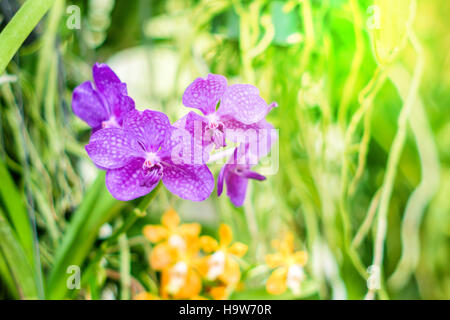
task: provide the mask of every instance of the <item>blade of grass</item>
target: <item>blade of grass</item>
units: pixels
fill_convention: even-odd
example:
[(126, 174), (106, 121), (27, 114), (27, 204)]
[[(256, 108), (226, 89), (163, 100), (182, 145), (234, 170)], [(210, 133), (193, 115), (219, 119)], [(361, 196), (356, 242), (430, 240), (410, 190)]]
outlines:
[[(417, 61), (407, 98), (401, 110), (398, 120), (398, 128), (392, 144), (388, 159), (386, 172), (383, 181), (378, 214), (376, 240), (374, 246), (374, 252), (373, 265), (381, 270), (384, 253), (384, 248), (387, 230), (387, 219), (392, 192), (394, 185), (395, 178), (397, 174), (399, 161), (405, 144), (407, 132), (407, 126), (410, 115), (417, 97), (418, 91), (424, 68), (424, 55), (422, 46), (412, 28), (408, 28), (408, 37), (417, 55)], [(375, 290), (369, 290), (366, 299), (372, 299), (375, 297)]]
[(20, 297), (24, 299), (38, 299), (38, 291), (35, 273), (32, 266), (31, 266), (27, 256), (24, 251), (13, 230), (5, 218), (3, 212), (0, 210), (0, 248), (11, 275), (16, 285)]
[(5, 259), (0, 249), (0, 278), (6, 287), (9, 295), (14, 299), (18, 299), (19, 297), (19, 293), (17, 289), (17, 287), (11, 274), (9, 271), (8, 266)]
[(38, 1), (32, 0), (28, 0), (19, 10), (0, 34), (0, 74), (2, 74), (10, 61), (18, 50), (27, 37), (54, 3), (54, 0), (42, 0)]
[(102, 172), (98, 176), (95, 182), (86, 193), (85, 199), (76, 211), (61, 243), (57, 250), (53, 267), (48, 279), (48, 299), (59, 299), (63, 298), (68, 290), (66, 286), (67, 268), (72, 265), (81, 266), (88, 254), (97, 236), (98, 231), (102, 224), (109, 220), (124, 204), (124, 202), (119, 202), (110, 196), (104, 184), (104, 173)]
[(25, 207), (23, 198), (17, 189), (10, 174), (3, 161), (0, 161), (0, 175), (2, 178), (2, 182), (0, 185), (0, 200), (4, 203), (4, 207), (8, 218), (11, 222), (30, 264), (33, 264), (34, 259), (33, 248), (33, 236), (30, 221)]
[(137, 219), (144, 216), (147, 208), (151, 202), (155, 197), (161, 187), (160, 183), (152, 192), (143, 198), (139, 204), (126, 218), (119, 228), (108, 238), (101, 244), (99, 249), (87, 268), (82, 277), (82, 285), (84, 285), (90, 281), (92, 276), (96, 271), (99, 263), (105, 255), (110, 247), (117, 242), (122, 234), (126, 234), (130, 227), (135, 223)]
[(130, 272), (131, 264), (130, 249), (129, 247), (127, 235), (124, 233), (118, 238), (120, 250), (120, 271), (121, 293), (121, 297), (120, 295), (121, 300), (129, 300), (131, 297), (130, 289), (131, 287), (131, 276)]
[[(414, 103), (409, 120), (409, 123), (415, 139), (421, 167), (421, 181), (409, 198), (406, 206), (402, 224), (402, 254), (397, 267), (387, 282), (394, 288), (399, 289), (404, 286), (409, 279), (412, 273), (418, 265), (421, 251), (420, 244), (420, 228), (422, 219), (426, 208), (438, 190), (440, 181), (440, 167), (438, 151), (421, 97), (417, 96)], [(411, 77), (405, 69), (397, 66), (389, 76), (404, 101), (408, 99), (408, 90), (411, 85)]]

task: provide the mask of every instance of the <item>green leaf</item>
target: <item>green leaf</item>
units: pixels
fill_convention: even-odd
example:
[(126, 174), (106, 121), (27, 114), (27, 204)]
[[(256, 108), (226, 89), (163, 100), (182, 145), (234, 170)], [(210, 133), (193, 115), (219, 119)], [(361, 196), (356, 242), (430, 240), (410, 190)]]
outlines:
[[(4, 219), (13, 231), (18, 242), (21, 251), (27, 259), (28, 264), (31, 268), (35, 277), (35, 284), (39, 290), (39, 298), (43, 298), (42, 282), (42, 278), (39, 260), (39, 254), (35, 252), (36, 248), (35, 246), (33, 230), (27, 210), (25, 206), (25, 200), (23, 196), (17, 188), (6, 166), (3, 161), (0, 161), (0, 177), (2, 177), (2, 183), (0, 183), (0, 201), (4, 206), (6, 213)], [(15, 268), (18, 267), (14, 264), (10, 267)], [(14, 259), (11, 263), (15, 263)], [(9, 224), (11, 221), (11, 227)]]
[(7, 169), (5, 164), (0, 160), (0, 177), (2, 177), (2, 183), (0, 183), (0, 199), (3, 203), (6, 210), (7, 216), (11, 222), (25, 253), (29, 260), (29, 263), (33, 264), (34, 258), (33, 234), (32, 229), (27, 211), (24, 205), (24, 199), (17, 189)]
[[(17, 288), (20, 297), (26, 299), (38, 299), (38, 289), (35, 280), (35, 273), (27, 258), (27, 257), (14, 232), (6, 220), (2, 211), (0, 211), (0, 249), (10, 273), (10, 279), (13, 279)], [(2, 273), (5, 272), (4, 265), (1, 269)], [(5, 279), (9, 279), (7, 275)]]
[(19, 293), (17, 289), (17, 287), (11, 274), (9, 271), (8, 266), (2, 254), (1, 249), (0, 251), (0, 278), (5, 285), (7, 289), (9, 294), (12, 298), (17, 299), (19, 298)]
[(3, 30), (0, 35), (0, 74), (2, 74), (8, 64), (27, 37), (33, 30), (44, 15), (50, 8), (53, 4), (55, 0), (41, 0), (37, 1), (33, 0), (28, 0), (19, 10), (8, 24)]
[(58, 248), (56, 253), (53, 267), (48, 280), (47, 295), (48, 299), (60, 299), (65, 298), (68, 293), (66, 282), (68, 274), (66, 273), (68, 266), (75, 265), (81, 267), (85, 261), (97, 237), (100, 227), (114, 216), (122, 208), (125, 203), (115, 200), (106, 189), (104, 179), (105, 175), (103, 171), (98, 176), (95, 182), (86, 193), (84, 200), (74, 214), (73, 218), (66, 231), (61, 244)]

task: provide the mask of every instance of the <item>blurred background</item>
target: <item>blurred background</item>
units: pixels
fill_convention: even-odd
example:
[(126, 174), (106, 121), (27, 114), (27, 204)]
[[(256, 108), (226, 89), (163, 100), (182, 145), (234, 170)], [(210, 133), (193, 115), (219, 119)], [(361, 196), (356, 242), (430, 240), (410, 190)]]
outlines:
[[(324, 0), (254, 1), (214, 0), (119, 1), (109, 0), (66, 1), (56, 0), (0, 77), (0, 236), (0, 298), (74, 298), (131, 299), (135, 285), (150, 291), (158, 280), (146, 261), (152, 246), (141, 236), (144, 224), (158, 224), (162, 213), (172, 206), (184, 222), (200, 222), (204, 234), (216, 236), (219, 223), (229, 223), (236, 239), (250, 246), (243, 267), (242, 288), (233, 293), (230, 298), (295, 299), (450, 299), (449, 237), (450, 233), (450, 35), (447, 20), (450, 15), (450, 2), (445, 0), (391, 1)], [(279, 130), (278, 171), (263, 182), (251, 182), (244, 207), (235, 208), (227, 198), (214, 195), (200, 204), (182, 200), (161, 188), (147, 209), (147, 216), (132, 220), (134, 210), (143, 199), (125, 203), (114, 200), (104, 188), (104, 175), (93, 165), (84, 150), (91, 129), (71, 112), (71, 95), (75, 86), (92, 78), (91, 69), (94, 62), (107, 62), (126, 85), (138, 108), (165, 111), (173, 123), (189, 111), (180, 101), (185, 88), (197, 77), (213, 73), (226, 75), (230, 83), (249, 83), (257, 86), (266, 102), (276, 101), (279, 105), (267, 118)], [(265, 255), (272, 252), (270, 242), (291, 231), (295, 236), (295, 249), (308, 252), (304, 290), (299, 294), (269, 295), (263, 287), (271, 270), (262, 267)], [(1, 0), (0, 30), (4, 28), (23, 1)], [(73, 265), (81, 267), (81, 289), (70, 290), (66, 287), (67, 267)], [(125, 225), (127, 231), (109, 242), (105, 239)], [(215, 177), (221, 167), (212, 167)]]

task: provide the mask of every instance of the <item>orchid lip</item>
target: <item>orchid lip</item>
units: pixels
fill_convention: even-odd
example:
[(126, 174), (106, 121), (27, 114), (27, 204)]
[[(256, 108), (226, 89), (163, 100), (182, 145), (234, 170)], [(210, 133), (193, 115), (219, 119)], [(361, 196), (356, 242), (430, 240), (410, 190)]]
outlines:
[(208, 122), (208, 124), (205, 131), (205, 136), (204, 141), (210, 142), (214, 143), (216, 149), (226, 146), (225, 141), (224, 130), (225, 126), (224, 125), (215, 114), (211, 114), (207, 116)]
[(157, 164), (159, 164), (160, 160), (160, 159), (156, 153), (151, 152), (147, 152), (145, 155), (145, 160), (143, 166), (143, 167), (148, 168), (150, 168)]
[(163, 175), (163, 167), (160, 162), (153, 163), (149, 160), (145, 160), (143, 165), (142, 168), (142, 173), (144, 180), (142, 184), (144, 186), (151, 186), (158, 182), (162, 177)]
[(109, 119), (102, 122), (101, 125), (103, 129), (106, 128), (119, 128), (120, 126), (117, 121), (115, 117), (111, 116)]
[(216, 113), (212, 113), (210, 114), (209, 114), (205, 116), (208, 120), (209, 124), (215, 124), (219, 122), (219, 118)]

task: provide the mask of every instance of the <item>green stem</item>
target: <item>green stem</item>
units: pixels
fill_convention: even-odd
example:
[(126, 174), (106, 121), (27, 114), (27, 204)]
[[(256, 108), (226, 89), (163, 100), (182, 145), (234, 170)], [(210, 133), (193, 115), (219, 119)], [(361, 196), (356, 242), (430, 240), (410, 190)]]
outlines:
[(67, 268), (72, 265), (82, 266), (91, 251), (97, 237), (98, 231), (103, 224), (109, 221), (122, 209), (126, 202), (118, 201), (112, 197), (106, 189), (104, 179), (105, 174), (103, 172), (98, 175), (96, 180), (86, 193), (85, 197), (83, 201), (75, 212), (71, 221), (64, 233), (64, 237), (55, 254), (54, 263), (47, 281), (47, 299), (61, 299), (66, 297), (68, 289), (66, 285), (67, 273)]
[(32, 0), (28, 0), (19, 10), (0, 34), (0, 74), (2, 74), (11, 60), (27, 37), (50, 8), (53, 4), (55, 0), (42, 0), (38, 1)]
[(120, 271), (121, 293), (121, 300), (129, 300), (131, 297), (130, 289), (131, 285), (130, 262), (130, 252), (127, 235), (124, 233), (119, 237), (120, 255)]
[(121, 226), (107, 239), (100, 245), (100, 248), (95, 255), (84, 274), (82, 281), (82, 286), (90, 279), (92, 275), (96, 270), (98, 265), (101, 260), (107, 253), (111, 246), (117, 242), (121, 235), (125, 234), (134, 224), (138, 218), (145, 216), (145, 211), (158, 192), (160, 188), (161, 184), (160, 184), (139, 203), (138, 207), (134, 209), (132, 213), (129, 214)]
[[(427, 207), (439, 188), (440, 179), (440, 167), (438, 149), (433, 137), (433, 132), (429, 123), (422, 99), (418, 96), (415, 100), (409, 123), (416, 142), (418, 155), (420, 160), (421, 174), (421, 180), (419, 184), (412, 193), (407, 202), (403, 217), (401, 230), (402, 248), (402, 253), (396, 269), (392, 274), (388, 280), (388, 284), (393, 288), (397, 290), (405, 286), (411, 275), (418, 265), (421, 254), (420, 245), (420, 229), (422, 220)], [(406, 100), (411, 82), (411, 77), (408, 73), (405, 68), (399, 67), (391, 71), (393, 72), (389, 76), (393, 83), (396, 87), (402, 99)]]
[(350, 5), (354, 19), (354, 28), (356, 47), (356, 51), (353, 58), (351, 66), (350, 73), (345, 83), (343, 91), (342, 98), (340, 102), (338, 114), (338, 120), (339, 124), (344, 125), (348, 108), (351, 101), (352, 93), (354, 91), (359, 72), (363, 61), (365, 49), (364, 45), (363, 30), (362, 26), (363, 24), (363, 18), (360, 11), (358, 4), (356, 0), (351, 0)]
[[(381, 266), (387, 229), (387, 217), (389, 205), (400, 158), (406, 138), (407, 130), (407, 123), (415, 101), (417, 98), (417, 94), (424, 67), (424, 56), (422, 47), (412, 28), (408, 33), (409, 39), (417, 55), (417, 62), (407, 99), (402, 109), (398, 119), (398, 130), (394, 138), (388, 160), (386, 173), (383, 182), (378, 216), (376, 240), (374, 248), (374, 254), (373, 265), (377, 267), (381, 270)], [(374, 291), (369, 291), (368, 297), (373, 298), (375, 293)]]

